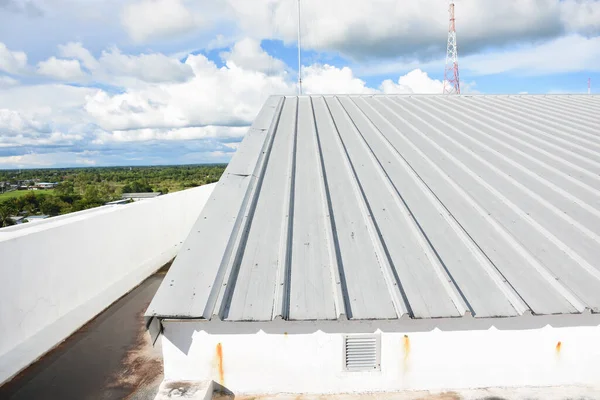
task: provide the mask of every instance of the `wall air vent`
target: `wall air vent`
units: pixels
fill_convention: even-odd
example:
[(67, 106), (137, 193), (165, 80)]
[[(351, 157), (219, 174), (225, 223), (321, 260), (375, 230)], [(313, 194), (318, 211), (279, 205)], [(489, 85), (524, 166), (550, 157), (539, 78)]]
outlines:
[(381, 350), (380, 335), (346, 335), (344, 338), (344, 369), (347, 371), (373, 371), (380, 370), (381, 360)]

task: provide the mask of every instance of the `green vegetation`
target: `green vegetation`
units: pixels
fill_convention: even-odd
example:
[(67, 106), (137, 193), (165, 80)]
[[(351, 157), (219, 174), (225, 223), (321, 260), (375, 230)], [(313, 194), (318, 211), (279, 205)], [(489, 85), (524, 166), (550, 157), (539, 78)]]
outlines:
[(54, 216), (96, 207), (121, 198), (122, 193), (160, 192), (164, 194), (207, 184), (217, 182), (225, 169), (225, 165), (197, 165), (195, 166), (134, 167), (51, 169), (29, 170), (0, 170), (0, 183), (4, 182), (8, 185), (31, 186), (38, 182), (54, 182), (59, 183), (55, 189), (33, 191), (29, 190), (16, 190), (0, 194), (0, 227), (7, 226), (13, 223), (11, 216), (24, 215), (45, 215)]
[[(22, 190), (14, 190), (16, 191), (12, 191), (4, 193), (0, 193), (0, 203), (4, 200), (6, 200), (14, 198), (19, 198), (25, 196), (30, 191)], [(42, 191), (44, 192), (40, 192), (40, 194), (52, 194), (56, 191), (53, 189), (50, 189), (46, 190)]]

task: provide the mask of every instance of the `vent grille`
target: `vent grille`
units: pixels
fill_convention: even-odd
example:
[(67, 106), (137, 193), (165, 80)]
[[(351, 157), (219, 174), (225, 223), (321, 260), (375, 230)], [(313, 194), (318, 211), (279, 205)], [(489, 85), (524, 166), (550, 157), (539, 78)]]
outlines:
[(345, 370), (350, 371), (367, 371), (380, 370), (380, 335), (353, 335), (353, 336), (344, 336), (344, 362)]

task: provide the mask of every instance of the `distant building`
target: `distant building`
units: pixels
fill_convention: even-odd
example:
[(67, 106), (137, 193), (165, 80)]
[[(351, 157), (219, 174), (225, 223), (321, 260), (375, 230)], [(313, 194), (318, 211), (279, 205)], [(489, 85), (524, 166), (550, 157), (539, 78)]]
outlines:
[(123, 193), (122, 195), (122, 199), (125, 200), (130, 200), (137, 201), (151, 199), (159, 196), (163, 194), (160, 192), (149, 192), (147, 193)]
[(0, 182), (0, 193), (5, 193), (3, 192), (9, 191), (11, 190), (11, 186), (9, 182)]
[(131, 202), (131, 199), (127, 198), (118, 200), (114, 201), (108, 202), (104, 205), (122, 205), (127, 204)]
[(37, 183), (34, 187), (38, 188), (39, 189), (50, 189), (54, 188), (59, 184), (57, 183), (39, 182), (41, 183)]
[(45, 215), (35, 215), (31, 216), (23, 217), (22, 222), (26, 222), (31, 223), (39, 222), (46, 219), (50, 217), (51, 216)]

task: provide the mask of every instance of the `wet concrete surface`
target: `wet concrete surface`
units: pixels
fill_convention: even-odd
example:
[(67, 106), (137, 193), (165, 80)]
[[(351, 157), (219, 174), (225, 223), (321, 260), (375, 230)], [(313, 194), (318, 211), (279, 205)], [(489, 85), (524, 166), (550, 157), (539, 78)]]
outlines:
[(132, 400), (153, 399), (162, 380), (162, 362), (159, 339), (156, 347), (152, 347), (149, 336), (145, 330), (143, 316), (146, 309), (164, 277), (164, 272), (160, 272), (149, 278), (71, 336), (56, 348), (0, 388), (0, 399), (5, 400), (55, 399), (66, 400), (115, 400), (127, 399)]

